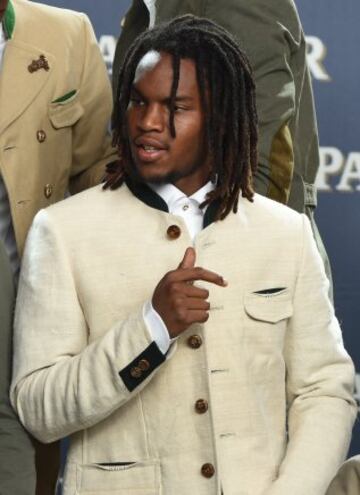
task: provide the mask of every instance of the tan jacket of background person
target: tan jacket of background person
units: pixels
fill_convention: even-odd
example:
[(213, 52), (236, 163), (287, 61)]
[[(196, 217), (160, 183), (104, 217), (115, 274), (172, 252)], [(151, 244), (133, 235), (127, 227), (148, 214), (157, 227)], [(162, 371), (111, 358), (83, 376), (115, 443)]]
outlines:
[[(64, 486), (64, 495), (82, 494), (211, 495), (220, 494), (220, 481), (225, 495), (292, 495), (322, 495), (346, 454), (356, 409), (352, 396), (354, 369), (343, 347), (340, 329), (328, 297), (328, 282), (306, 217), (257, 194), (253, 204), (240, 197), (238, 214), (230, 213), (224, 220), (210, 223), (195, 237), (194, 246), (199, 262), (228, 280), (227, 288), (200, 283), (211, 291), (210, 319), (204, 324), (193, 324), (177, 339), (165, 357), (151, 338), (143, 320), (142, 305), (149, 300), (159, 279), (177, 265), (192, 242), (183, 219), (159, 209), (159, 199), (134, 191), (134, 196), (125, 185), (114, 191), (103, 191), (99, 185), (40, 212), (34, 220), (23, 262), (15, 322), (15, 353), (12, 401), (26, 427), (41, 440), (50, 442), (65, 435), (71, 435)], [(209, 403), (200, 415), (195, 406), (198, 398)], [(176, 224), (180, 235), (175, 240), (167, 233)], [(216, 466), (209, 476), (206, 463)]]
[[(0, 79), (0, 172), (8, 192), (18, 251), (21, 256), (28, 229), (36, 212), (40, 209), (63, 198), (68, 187), (73, 192), (86, 188), (99, 182), (104, 173), (105, 164), (116, 159), (107, 132), (107, 127), (112, 105), (111, 91), (105, 67), (91, 25), (85, 15), (21, 0), (10, 0), (3, 23), (7, 39)], [(58, 467), (58, 449), (51, 454), (48, 446), (44, 451), (38, 446), (37, 454), (38, 476), (38, 495), (52, 495)], [(43, 67), (40, 62), (40, 55), (44, 56)]]
[[(5, 16), (5, 30), (8, 36), (0, 77), (0, 171), (8, 191), (18, 250), (21, 255), (28, 229), (37, 211), (63, 198), (66, 190), (70, 187), (71, 192), (77, 192), (99, 182), (104, 173), (105, 164), (115, 159), (107, 129), (112, 106), (111, 91), (105, 67), (91, 25), (85, 15), (21, 0), (11, 0)], [(48, 67), (36, 67), (43, 54)]]
[[(306, 59), (306, 44), (300, 20), (293, 0), (157, 0), (155, 24), (172, 19), (177, 16), (188, 13), (214, 20), (236, 36), (249, 58), (254, 70), (254, 76), (257, 88), (257, 105), (259, 117), (259, 164), (255, 182), (256, 191), (277, 201), (284, 203), (299, 212), (307, 214), (311, 222), (318, 247), (324, 261), (328, 277), (331, 281), (331, 271), (326, 252), (314, 220), (314, 209), (317, 203), (316, 189), (314, 183), (319, 164), (319, 154), (318, 135), (311, 81)], [(116, 51), (113, 70), (114, 95), (116, 91), (118, 73), (127, 49), (139, 33), (146, 29), (149, 24), (149, 13), (143, 0), (134, 0), (125, 18)]]

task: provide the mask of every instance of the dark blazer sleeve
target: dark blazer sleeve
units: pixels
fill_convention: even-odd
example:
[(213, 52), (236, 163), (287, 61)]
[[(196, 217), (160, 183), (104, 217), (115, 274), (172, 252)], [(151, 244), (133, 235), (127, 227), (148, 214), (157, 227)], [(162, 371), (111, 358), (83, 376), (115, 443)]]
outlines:
[(294, 166), (294, 149), (290, 123), (296, 111), (296, 91), (294, 75), (292, 69), (292, 59), (303, 41), (302, 30), (296, 10), (292, 0), (229, 0), (221, 2), (210, 0), (205, 3), (203, 15), (219, 23), (234, 35), (249, 58), (254, 71), (259, 119), (259, 166), (255, 181), (256, 191), (284, 203), (288, 201)]
[(14, 301), (14, 291), (12, 275), (7, 256), (2, 243), (0, 241), (0, 494), (5, 495), (33, 495), (35, 491), (35, 479), (36, 481), (34, 451), (30, 438), (21, 425), (9, 402), (9, 385), (11, 372), (12, 342), (12, 321)]

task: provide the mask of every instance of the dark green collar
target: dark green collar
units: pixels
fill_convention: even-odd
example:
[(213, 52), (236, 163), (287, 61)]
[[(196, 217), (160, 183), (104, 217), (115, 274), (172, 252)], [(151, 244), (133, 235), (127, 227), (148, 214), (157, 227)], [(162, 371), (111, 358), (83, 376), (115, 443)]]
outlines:
[(14, 7), (11, 0), (9, 0), (8, 3), (4, 16), (3, 20), (3, 24), (5, 35), (7, 39), (11, 39), (14, 30), (15, 24), (15, 12)]
[[(127, 177), (125, 180), (127, 186), (135, 197), (136, 197), (141, 201), (151, 207), (164, 212), (169, 212), (167, 204), (158, 194), (145, 184), (140, 182), (135, 181), (132, 179)], [(219, 205), (219, 201), (216, 200), (208, 206), (205, 213), (203, 223), (203, 228), (205, 228), (215, 221), (216, 215)]]
[(206, 210), (205, 213), (203, 221), (203, 228), (205, 228), (215, 221), (217, 212), (218, 212), (220, 204), (220, 200), (216, 199), (211, 203), (210, 204)]
[(169, 212), (167, 204), (158, 194), (145, 184), (134, 180), (126, 176), (125, 182), (127, 186), (135, 197), (136, 197), (141, 201), (151, 207), (165, 212)]

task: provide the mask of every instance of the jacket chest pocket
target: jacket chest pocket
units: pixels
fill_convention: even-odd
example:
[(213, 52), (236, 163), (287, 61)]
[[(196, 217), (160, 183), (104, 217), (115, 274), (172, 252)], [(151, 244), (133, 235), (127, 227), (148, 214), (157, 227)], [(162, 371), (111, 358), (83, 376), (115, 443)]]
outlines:
[(85, 112), (80, 102), (76, 98), (64, 103), (51, 103), (48, 112), (49, 119), (51, 124), (51, 131), (46, 142), (49, 148), (47, 152), (51, 157), (51, 162), (53, 165), (53, 169), (59, 171), (67, 177), (73, 161), (74, 146), (73, 139), (73, 128)]
[(48, 112), (51, 123), (54, 129), (58, 130), (64, 128), (73, 126), (82, 116), (84, 113), (83, 107), (80, 102), (76, 98), (72, 98), (63, 103), (51, 103)]
[(247, 293), (244, 298), (245, 322), (245, 335), (249, 341), (259, 342), (264, 341), (270, 342), (273, 341), (278, 342), (283, 340), (288, 319), (293, 315), (293, 307), (291, 298), (291, 294), (289, 290), (280, 288), (267, 291), (258, 291)]
[(133, 493), (135, 495), (160, 495), (160, 463), (156, 461), (131, 462), (127, 463), (103, 463), (78, 466), (78, 474), (77, 479), (81, 480), (77, 492), (80, 495), (128, 495)]

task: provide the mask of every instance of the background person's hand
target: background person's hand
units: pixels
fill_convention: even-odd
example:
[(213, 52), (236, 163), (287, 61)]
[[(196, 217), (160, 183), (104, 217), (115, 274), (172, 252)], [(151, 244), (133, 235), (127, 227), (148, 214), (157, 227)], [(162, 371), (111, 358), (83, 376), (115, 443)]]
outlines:
[(202, 288), (196, 287), (193, 283), (200, 280), (212, 283), (224, 287), (228, 284), (221, 275), (199, 267), (195, 267), (196, 255), (195, 250), (190, 247), (186, 249), (184, 256), (177, 269), (168, 272), (160, 281), (155, 289), (152, 300), (153, 307), (161, 317), (167, 327), (170, 337), (174, 338), (186, 330), (192, 323), (202, 323), (206, 322), (209, 316), (210, 303), (207, 300), (209, 296), (209, 291)]

